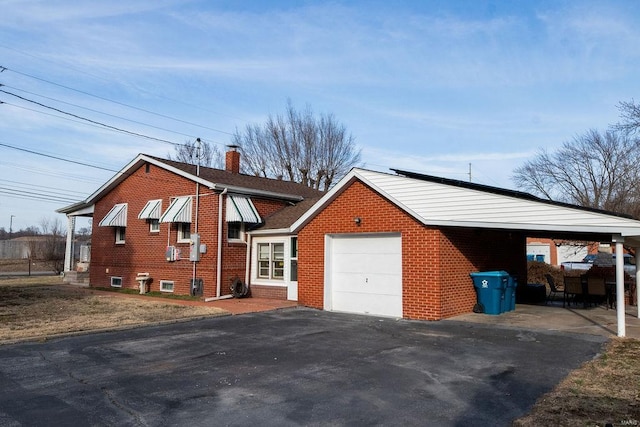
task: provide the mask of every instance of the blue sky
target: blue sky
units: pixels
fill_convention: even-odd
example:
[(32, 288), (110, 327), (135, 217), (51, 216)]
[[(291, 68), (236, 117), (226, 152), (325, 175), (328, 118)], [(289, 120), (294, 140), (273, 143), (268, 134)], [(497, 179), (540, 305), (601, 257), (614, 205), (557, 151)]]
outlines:
[(394, 167), (468, 181), (471, 163), (471, 181), (513, 189), (512, 172), (542, 149), (552, 150), (591, 128), (603, 130), (619, 119), (618, 103), (640, 97), (640, 1), (372, 1), (368, 2), (127, 0), (121, 1), (0, 0), (0, 66), (6, 67), (0, 79), (0, 167), (0, 226), (8, 230), (12, 214), (14, 230), (39, 225), (44, 218), (65, 220), (54, 210), (87, 197), (140, 152), (165, 157), (175, 149), (168, 143), (112, 131), (51, 108), (146, 136), (179, 143), (199, 137), (223, 150), (236, 128), (265, 121), (269, 114), (283, 113), (288, 99), (301, 110), (308, 105), (317, 113), (331, 113), (350, 130), (362, 152), (363, 167), (384, 171)]

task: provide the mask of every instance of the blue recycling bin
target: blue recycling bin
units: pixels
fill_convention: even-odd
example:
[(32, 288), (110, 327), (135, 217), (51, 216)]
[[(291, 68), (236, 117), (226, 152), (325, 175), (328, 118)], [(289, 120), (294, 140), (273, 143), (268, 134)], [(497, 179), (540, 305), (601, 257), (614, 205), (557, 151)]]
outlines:
[(502, 311), (506, 312), (515, 310), (516, 298), (516, 294), (517, 280), (514, 276), (509, 276), (508, 279), (505, 290), (505, 295), (503, 300)]
[(497, 315), (503, 313), (505, 293), (509, 280), (509, 274), (504, 271), (490, 271), (486, 272), (477, 272), (469, 273), (472, 279), (476, 290), (478, 301), (484, 308), (484, 314)]

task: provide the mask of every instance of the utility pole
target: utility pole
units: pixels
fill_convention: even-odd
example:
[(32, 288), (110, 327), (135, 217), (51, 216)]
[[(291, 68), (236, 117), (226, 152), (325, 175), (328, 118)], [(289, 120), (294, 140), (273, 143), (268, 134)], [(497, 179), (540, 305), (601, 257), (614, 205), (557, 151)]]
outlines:
[(13, 219), (15, 216), (16, 215), (11, 215), (10, 218), (9, 236), (9, 239), (13, 238), (12, 237), (12, 223)]
[(472, 182), (471, 164), (470, 162), (469, 164), (469, 173), (468, 171), (469, 178), (469, 182)]

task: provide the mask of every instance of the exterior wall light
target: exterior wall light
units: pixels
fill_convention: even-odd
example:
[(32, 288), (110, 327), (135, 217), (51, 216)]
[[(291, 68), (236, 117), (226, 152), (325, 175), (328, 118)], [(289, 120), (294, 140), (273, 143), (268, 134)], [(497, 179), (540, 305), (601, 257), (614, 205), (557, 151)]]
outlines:
[(358, 226), (360, 226), (362, 221), (360, 217), (355, 217), (354, 219), (354, 223)]

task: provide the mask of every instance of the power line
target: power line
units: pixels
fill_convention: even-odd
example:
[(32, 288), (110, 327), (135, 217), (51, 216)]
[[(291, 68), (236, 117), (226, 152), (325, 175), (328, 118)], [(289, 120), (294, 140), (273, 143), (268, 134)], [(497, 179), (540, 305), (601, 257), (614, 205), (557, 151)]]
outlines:
[(0, 187), (0, 194), (13, 197), (25, 199), (30, 199), (44, 201), (53, 201), (58, 202), (73, 203), (77, 201), (77, 199), (74, 199), (62, 197), (55, 197), (45, 193), (21, 190), (15, 190), (10, 188), (4, 187)]
[(48, 194), (57, 194), (63, 196), (74, 197), (78, 197), (78, 193), (67, 191), (58, 187), (42, 186), (38, 185), (38, 186), (34, 185), (34, 184), (16, 181), (10, 180), (0, 179), (0, 182), (3, 182), (11, 184), (15, 187), (31, 189), (32, 187), (36, 187), (38, 189), (44, 189), (48, 190)]
[(142, 134), (135, 132), (130, 131), (100, 122), (84, 117), (71, 113), (65, 111), (57, 108), (46, 105), (41, 103), (4, 90), (0, 88), (0, 92), (13, 96), (17, 98), (54, 111), (82, 120), (107, 128), (132, 135), (169, 144), (176, 146), (179, 145), (183, 145), (171, 141)]
[(140, 111), (157, 116), (204, 129), (206, 129), (228, 135), (233, 136), (233, 133), (228, 132), (180, 119), (134, 106), (97, 95), (44, 79), (33, 75), (22, 72), (0, 65), (0, 73), (6, 70), (27, 77), (53, 85), (69, 90), (77, 92), (92, 97), (117, 104), (122, 106)]
[(192, 138), (197, 138), (197, 136), (187, 134), (179, 132), (142, 122), (119, 116), (76, 104), (64, 101), (35, 93), (22, 89), (7, 85), (0, 84), (0, 87), (4, 87), (19, 91), (40, 97), (46, 99), (68, 105), (89, 111), (122, 120), (156, 129)]
[(26, 152), (32, 154), (41, 156), (70, 163), (88, 167), (99, 169), (112, 172), (118, 172), (117, 170), (111, 169), (90, 164), (78, 161), (71, 160), (56, 156), (46, 154), (27, 149), (14, 146), (0, 142), (0, 146), (4, 146), (4, 147), (20, 151)]
[[(172, 98), (129, 84), (123, 85), (136, 91), (145, 94), (151, 95), (155, 97), (177, 103), (206, 112), (240, 121), (244, 121), (243, 119), (230, 115), (204, 108), (198, 104), (186, 102), (182, 100)], [(76, 72), (111, 84), (111, 81), (101, 76), (87, 72), (88, 71), (66, 64), (62, 65), (59, 63), (10, 47), (0, 43), (0, 47), (38, 60), (56, 65), (57, 67), (75, 71)]]

